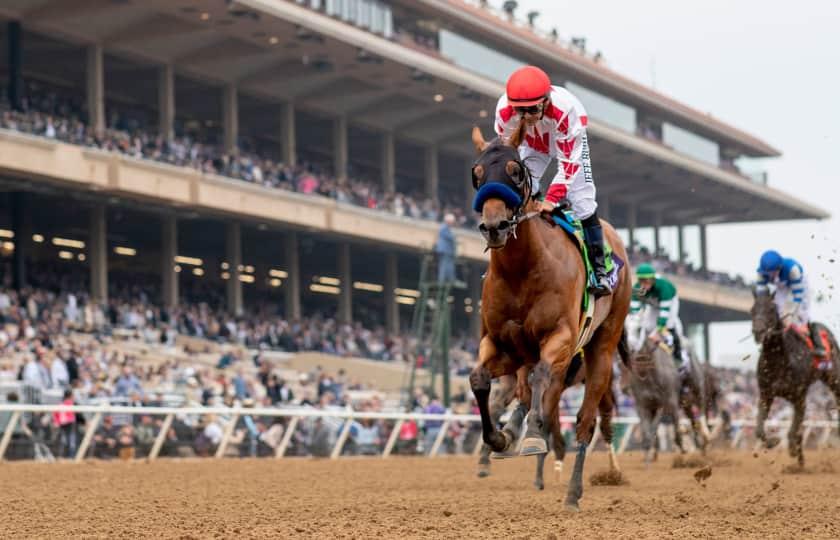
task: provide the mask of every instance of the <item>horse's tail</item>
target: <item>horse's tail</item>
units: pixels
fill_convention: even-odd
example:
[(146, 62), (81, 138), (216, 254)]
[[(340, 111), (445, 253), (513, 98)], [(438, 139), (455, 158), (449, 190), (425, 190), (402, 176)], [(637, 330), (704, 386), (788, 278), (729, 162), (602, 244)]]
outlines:
[(630, 368), (630, 354), (629, 347), (627, 341), (627, 337), (626, 330), (622, 329), (621, 337), (618, 343), (618, 352), (624, 365), (628, 368)]

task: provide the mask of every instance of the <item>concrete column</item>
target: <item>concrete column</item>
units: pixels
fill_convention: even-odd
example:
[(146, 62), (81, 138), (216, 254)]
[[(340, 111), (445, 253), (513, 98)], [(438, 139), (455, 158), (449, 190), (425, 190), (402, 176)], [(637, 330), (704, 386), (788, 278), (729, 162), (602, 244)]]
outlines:
[(399, 333), (400, 324), (399, 321), (399, 306), (396, 302), (396, 295), (394, 290), (398, 285), (398, 259), (396, 253), (388, 252), (385, 257), (385, 275), (384, 284), (385, 290), (384, 292), (386, 331), (393, 334)]
[(677, 225), (677, 238), (678, 260), (681, 264), (685, 262), (684, 237), (684, 230), (682, 225)]
[(606, 196), (602, 196), (604, 197), (599, 197), (597, 207), (597, 211), (599, 218), (600, 218), (610, 222), (611, 216), (610, 198)]
[(280, 135), (281, 141), (281, 156), (284, 164), (291, 166), (295, 166), (297, 161), (296, 144), (296, 133), (295, 112), (294, 103), (290, 101), (282, 103), (281, 110), (281, 131)]
[(484, 266), (475, 265), (471, 265), (469, 279), (469, 296), (472, 300), (472, 304), (473, 310), (469, 317), (470, 329), (470, 334), (474, 337), (480, 337), (481, 323), (480, 303), (483, 283), (481, 278), (484, 271)]
[(464, 178), (465, 200), (465, 210), (468, 215), (472, 215), (474, 211), (472, 207), (473, 197), (474, 199), (475, 189), (472, 182), (472, 170), (473, 162), (470, 160), (465, 160), (464, 165), (464, 172), (462, 173)]
[(159, 114), (158, 125), (159, 132), (166, 140), (170, 140), (174, 139), (175, 108), (175, 81), (174, 68), (170, 63), (159, 68), (158, 95), (158, 110)]
[(228, 223), (226, 233), (226, 258), (229, 264), (229, 271), (230, 277), (227, 282), (226, 287), (226, 298), (228, 311), (231, 315), (240, 316), (243, 312), (243, 304), (242, 283), (239, 278), (241, 274), (240, 267), (242, 265), (241, 250), (241, 229), (239, 223)]
[(659, 254), (661, 246), (661, 236), (662, 216), (660, 212), (655, 213), (655, 221), (653, 229), (654, 235), (654, 254), (655, 256)]
[(348, 122), (346, 116), (341, 115), (335, 118), (333, 124), (333, 136), (334, 172), (339, 182), (346, 181), (348, 172)]
[(637, 226), (637, 208), (634, 202), (628, 206), (627, 215), (628, 216), (627, 221), (628, 236), (629, 242), (628, 250), (632, 252), (635, 251), (635, 230)]
[(27, 286), (28, 281), (26, 260), (28, 256), (32, 240), (31, 213), (28, 207), (28, 197), (26, 193), (20, 192), (14, 192), (10, 194), (11, 200), (12, 226), (14, 246), (12, 272), (13, 276), (13, 288), (19, 291)]
[(7, 97), (10, 105), (13, 110), (21, 110), (22, 106), (21, 100), (23, 96), (24, 90), (22, 71), (22, 65), (23, 61), (22, 54), (23, 53), (21, 24), (17, 21), (12, 21), (7, 24), (8, 80), (8, 92)]
[(340, 290), (338, 312), (338, 321), (344, 323), (349, 323), (353, 321), (352, 310), (352, 281), (351, 260), (350, 243), (341, 243), (338, 250), (338, 264), (340, 284)]
[(177, 218), (173, 215), (167, 215), (162, 218), (161, 251), (160, 261), (161, 265), (162, 287), (161, 296), (164, 307), (169, 308), (173, 308), (178, 305), (179, 295), (179, 274), (174, 271), (174, 260), (177, 254), (178, 239), (177, 226)]
[(90, 272), (90, 293), (94, 302), (107, 303), (108, 299), (108, 284), (107, 275), (108, 271), (107, 258), (107, 231), (106, 210), (104, 205), (98, 204), (91, 208), (88, 247), (88, 256)]
[(700, 268), (703, 270), (707, 270), (707, 248), (706, 225), (704, 224), (699, 225), (700, 245)]
[(102, 44), (94, 44), (87, 47), (87, 63), (86, 67), (87, 89), (88, 125), (94, 129), (97, 134), (103, 134), (106, 126), (105, 109), (104, 68), (104, 54)]
[(238, 109), (238, 92), (237, 87), (233, 84), (228, 84), (224, 87), (223, 102), (223, 119), (224, 147), (227, 152), (232, 152), (237, 149), (239, 120)]
[(390, 194), (396, 192), (395, 153), (395, 140), (393, 132), (387, 131), (382, 134), (382, 150), (381, 158), (382, 184), (384, 192)]
[(707, 321), (702, 324), (702, 331), (705, 360), (707, 364), (711, 364), (710, 333), (710, 325)]
[(426, 148), (425, 157), (425, 166), (424, 170), (425, 176), (425, 192), (428, 197), (437, 200), (438, 196), (439, 175), (438, 156), (438, 149), (436, 145), (432, 145)]
[(299, 254), (298, 237), (296, 232), (287, 232), (284, 238), (286, 270), (288, 274), (284, 284), (285, 315), (288, 320), (300, 319), (302, 317), (301, 302), (301, 280)]

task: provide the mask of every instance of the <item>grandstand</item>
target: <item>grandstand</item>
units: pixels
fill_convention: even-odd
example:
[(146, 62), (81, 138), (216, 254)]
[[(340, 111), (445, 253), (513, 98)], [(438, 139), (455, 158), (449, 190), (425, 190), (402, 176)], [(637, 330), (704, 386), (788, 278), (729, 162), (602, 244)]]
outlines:
[[(685, 320), (708, 341), (709, 322), (745, 319), (751, 298), (743, 283), (707, 269), (706, 225), (721, 223), (827, 217), (826, 213), (738, 170), (741, 160), (777, 156), (779, 152), (757, 138), (617, 74), (555, 36), (545, 36), (478, 3), (459, 0), (382, 1), (260, 0), (213, 1), (9, 0), (0, 7), (4, 101), (0, 123), (0, 260), (7, 288), (73, 291), (90, 305), (132, 305), (142, 296), (141, 310), (180, 315), (177, 331), (190, 334), (193, 320), (210, 321), (199, 335), (289, 350), (268, 334), (306, 342), (313, 333), (341, 333), (334, 321), (349, 326), (355, 339), (332, 339), (330, 352), (388, 360), (398, 358), (416, 299), (421, 257), (432, 247), (443, 211), (458, 215), (459, 275), (469, 287), (453, 292), (453, 326), (466, 351), (478, 328), (480, 277), (487, 261), (482, 239), (474, 229), (469, 168), (474, 157), (468, 130), (477, 123), (489, 135), (494, 108), (509, 70), (524, 63), (537, 63), (582, 98), (590, 114), (589, 131), (602, 216), (612, 221), (635, 249), (632, 262), (653, 259), (680, 287)], [(666, 254), (664, 230), (676, 230), (677, 248)], [(644, 249), (638, 240), (642, 230), (653, 230), (653, 244)], [(360, 338), (367, 341), (365, 355), (352, 348)], [(292, 332), (284, 327), (305, 320)], [(688, 260), (693, 245), (700, 256)]]

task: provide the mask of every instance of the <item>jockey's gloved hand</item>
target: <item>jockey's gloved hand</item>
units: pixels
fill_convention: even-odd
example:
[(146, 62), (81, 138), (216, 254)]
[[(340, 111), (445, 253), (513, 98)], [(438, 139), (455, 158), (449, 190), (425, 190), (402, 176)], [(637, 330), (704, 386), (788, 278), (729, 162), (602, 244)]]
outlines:
[(541, 201), (540, 212), (551, 214), (556, 208), (558, 205), (548, 200)]

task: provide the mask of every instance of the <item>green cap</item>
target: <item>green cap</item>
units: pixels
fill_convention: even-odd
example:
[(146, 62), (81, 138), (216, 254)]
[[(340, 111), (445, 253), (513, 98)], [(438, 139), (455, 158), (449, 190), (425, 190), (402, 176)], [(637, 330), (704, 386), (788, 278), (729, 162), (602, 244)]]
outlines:
[(637, 279), (642, 279), (655, 278), (656, 272), (654, 268), (651, 264), (647, 263), (643, 263), (637, 267), (636, 271), (636, 275)]

